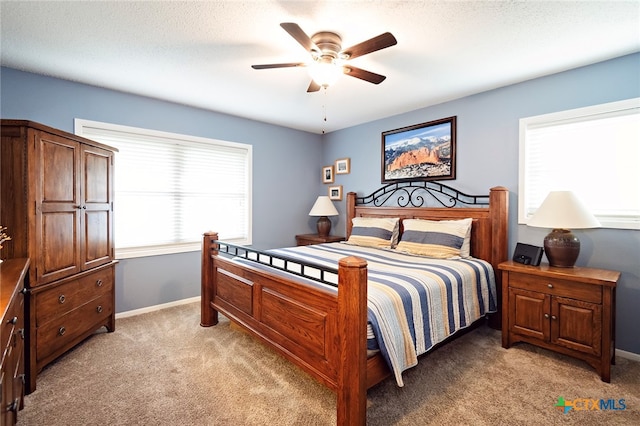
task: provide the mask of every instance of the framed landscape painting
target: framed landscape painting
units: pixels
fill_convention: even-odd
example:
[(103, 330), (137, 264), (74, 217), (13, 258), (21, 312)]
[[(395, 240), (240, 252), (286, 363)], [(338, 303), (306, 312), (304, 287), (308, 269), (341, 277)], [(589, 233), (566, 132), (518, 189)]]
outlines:
[(381, 182), (388, 183), (400, 181), (421, 180), (426, 181), (455, 179), (456, 139), (456, 116), (437, 120), (388, 131), (382, 133), (382, 165)]

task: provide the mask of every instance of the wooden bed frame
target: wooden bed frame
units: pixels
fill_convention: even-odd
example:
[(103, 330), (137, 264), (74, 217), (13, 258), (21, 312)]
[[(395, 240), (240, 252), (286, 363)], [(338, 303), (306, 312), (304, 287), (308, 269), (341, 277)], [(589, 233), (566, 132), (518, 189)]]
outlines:
[[(204, 234), (202, 250), (201, 326), (208, 327), (218, 323), (218, 312), (248, 331), (337, 393), (337, 425), (364, 425), (366, 421), (366, 390), (392, 374), (380, 354), (367, 358), (366, 338), (367, 318), (367, 262), (357, 257), (347, 257), (339, 260), (337, 292), (292, 279), (280, 273), (249, 265), (240, 265), (218, 251), (226, 244), (217, 241), (218, 233), (211, 232)], [(503, 187), (492, 188), (487, 196), (469, 196), (444, 185), (431, 182), (405, 182), (388, 185), (366, 197), (357, 197), (354, 192), (347, 193), (347, 239), (351, 232), (351, 219), (357, 216), (415, 218), (438, 220), (473, 218), (471, 255), (491, 262), (495, 272), (499, 263), (507, 259), (508, 201), (508, 190)], [(425, 198), (414, 191), (427, 192), (445, 207), (422, 207)], [(498, 297), (497, 308), (501, 307), (500, 286), (500, 274), (496, 272)], [(489, 321), (499, 329), (500, 317), (499, 313)], [(383, 206), (391, 198), (403, 207)]]

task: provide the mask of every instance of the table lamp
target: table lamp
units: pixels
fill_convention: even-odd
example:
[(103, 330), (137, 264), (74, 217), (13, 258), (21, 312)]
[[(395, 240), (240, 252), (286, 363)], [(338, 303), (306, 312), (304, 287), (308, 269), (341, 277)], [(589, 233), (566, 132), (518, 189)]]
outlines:
[(544, 249), (551, 266), (560, 267), (573, 267), (578, 257), (580, 249), (580, 241), (569, 229), (580, 229), (601, 227), (600, 223), (572, 191), (551, 191), (526, 225), (553, 229), (544, 239)]
[(331, 229), (331, 222), (328, 216), (336, 216), (339, 214), (332, 202), (328, 196), (319, 196), (313, 206), (309, 214), (311, 216), (319, 216), (317, 223), (317, 232), (319, 236), (324, 237), (328, 236)]

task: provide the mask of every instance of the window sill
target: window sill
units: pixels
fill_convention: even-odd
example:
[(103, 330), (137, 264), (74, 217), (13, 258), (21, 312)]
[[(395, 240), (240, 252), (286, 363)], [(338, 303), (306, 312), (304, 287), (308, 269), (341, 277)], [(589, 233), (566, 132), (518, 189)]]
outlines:
[[(140, 247), (120, 248), (116, 248), (116, 259), (125, 259), (172, 254), (201, 251), (202, 244), (199, 240), (198, 242), (194, 242), (174, 244)], [(228, 239), (224, 241), (239, 245), (251, 245), (251, 241), (246, 239)]]

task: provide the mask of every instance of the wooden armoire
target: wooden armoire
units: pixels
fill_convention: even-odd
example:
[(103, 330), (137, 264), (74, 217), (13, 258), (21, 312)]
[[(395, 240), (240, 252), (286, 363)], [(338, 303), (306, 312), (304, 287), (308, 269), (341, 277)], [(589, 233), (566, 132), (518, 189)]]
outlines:
[(26, 392), (30, 393), (36, 389), (36, 376), (45, 366), (104, 326), (109, 331), (115, 330), (115, 267), (113, 233), (113, 193), (114, 148), (31, 121), (2, 119), (1, 126), (0, 174), (0, 223), (11, 237), (0, 253), (1, 258), (30, 258), (29, 283), (26, 289)]

